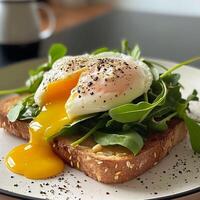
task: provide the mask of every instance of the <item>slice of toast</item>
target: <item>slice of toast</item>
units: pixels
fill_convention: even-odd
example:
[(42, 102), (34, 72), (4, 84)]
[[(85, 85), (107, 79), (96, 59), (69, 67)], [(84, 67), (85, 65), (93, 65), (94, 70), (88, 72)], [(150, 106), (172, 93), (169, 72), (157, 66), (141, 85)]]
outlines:
[[(101, 182), (109, 184), (116, 183), (121, 183), (132, 179), (142, 174), (146, 171), (151, 168), (155, 165), (164, 157), (165, 157), (172, 148), (175, 145), (185, 138), (187, 131), (186, 127), (183, 121), (175, 119), (170, 122), (168, 130), (163, 133), (156, 133), (151, 135), (147, 140), (141, 152), (136, 156), (126, 149), (122, 147), (117, 146), (109, 147), (104, 147), (99, 151), (95, 152), (92, 148), (95, 144), (92, 140), (89, 140), (85, 143), (75, 148), (71, 147), (70, 144), (75, 138), (58, 137), (53, 141), (52, 146), (55, 152), (67, 163), (71, 166), (76, 168), (82, 171), (89, 176)], [(12, 106), (20, 99), (19, 95), (14, 97), (9, 97), (6, 99), (0, 101), (0, 127), (4, 128), (7, 132), (21, 138), (28, 140), (29, 136), (28, 128), (29, 122), (21, 121), (17, 121), (13, 123), (8, 121), (7, 114), (11, 106)]]

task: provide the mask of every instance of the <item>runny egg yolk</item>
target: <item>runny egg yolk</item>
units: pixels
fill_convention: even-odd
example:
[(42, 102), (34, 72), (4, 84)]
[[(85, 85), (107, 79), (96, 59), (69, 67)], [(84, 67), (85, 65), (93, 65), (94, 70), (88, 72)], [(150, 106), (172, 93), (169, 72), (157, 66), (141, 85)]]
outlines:
[(23, 175), (28, 178), (33, 179), (43, 179), (54, 176), (58, 174), (64, 170), (64, 163), (53, 151), (51, 146), (46, 139), (54, 135), (60, 131), (65, 125), (70, 123), (71, 120), (68, 117), (65, 108), (65, 104), (70, 95), (71, 90), (77, 85), (80, 76), (83, 69), (75, 72), (66, 79), (56, 81), (48, 85), (42, 100), (44, 104), (40, 113), (30, 124), (29, 128), (30, 138), (29, 142), (16, 147), (8, 153), (5, 160), (7, 168), (11, 170), (12, 172)]

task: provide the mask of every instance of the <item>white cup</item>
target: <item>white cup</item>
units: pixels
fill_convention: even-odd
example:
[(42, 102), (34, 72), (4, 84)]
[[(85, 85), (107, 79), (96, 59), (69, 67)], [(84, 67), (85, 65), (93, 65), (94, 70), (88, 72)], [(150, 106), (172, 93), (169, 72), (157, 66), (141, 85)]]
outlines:
[[(12, 45), (33, 43), (39, 41), (40, 39), (44, 39), (52, 35), (55, 29), (56, 21), (55, 17), (53, 12), (47, 4), (43, 3), (39, 3), (34, 0), (0, 0), (0, 44)], [(40, 16), (38, 13), (39, 9), (44, 10), (48, 17), (49, 21), (49, 25), (46, 30), (41, 31), (41, 21)]]

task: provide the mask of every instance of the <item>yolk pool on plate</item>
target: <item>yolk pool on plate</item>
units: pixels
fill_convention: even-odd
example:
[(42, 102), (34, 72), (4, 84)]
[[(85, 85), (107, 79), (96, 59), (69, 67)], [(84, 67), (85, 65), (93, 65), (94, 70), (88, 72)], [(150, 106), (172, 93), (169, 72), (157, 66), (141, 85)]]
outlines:
[(65, 108), (65, 104), (69, 96), (72, 89), (76, 86), (82, 70), (79, 70), (72, 75), (67, 78), (63, 80), (59, 80), (49, 84), (42, 99), (44, 103), (42, 110), (38, 116), (30, 123), (29, 129), (30, 139), (29, 143), (20, 145), (16, 147), (11, 151), (8, 154), (5, 159), (6, 165), (12, 172), (23, 175), (28, 178), (33, 179), (42, 179), (54, 176), (58, 174), (64, 170), (64, 163), (52, 150), (51, 145), (47, 142), (46, 138), (54, 135), (60, 131), (65, 125), (71, 122), (68, 117)]

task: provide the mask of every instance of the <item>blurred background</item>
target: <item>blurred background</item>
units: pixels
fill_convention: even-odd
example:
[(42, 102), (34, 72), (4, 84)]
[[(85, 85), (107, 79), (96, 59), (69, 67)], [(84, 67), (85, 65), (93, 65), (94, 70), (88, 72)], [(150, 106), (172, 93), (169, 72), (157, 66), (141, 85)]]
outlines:
[(105, 46), (112, 48), (119, 48), (121, 39), (126, 38), (133, 46), (136, 42), (142, 47), (144, 56), (165, 59), (176, 61), (181, 61), (200, 54), (200, 0), (109, 0), (39, 0), (0, 0), (0, 66), (2, 67), (17, 61), (46, 56), (50, 45), (56, 42), (62, 42), (68, 46), (70, 54), (78, 54), (93, 50), (98, 47)]

